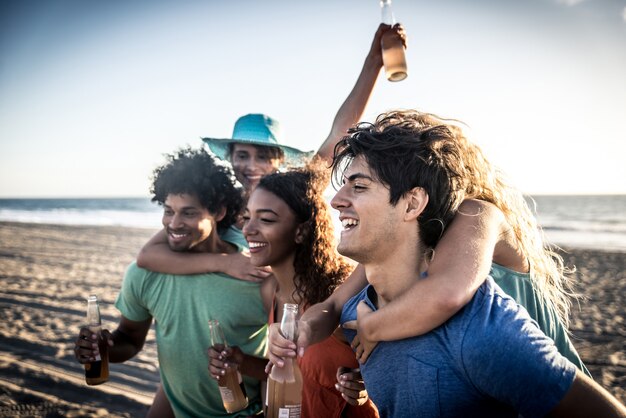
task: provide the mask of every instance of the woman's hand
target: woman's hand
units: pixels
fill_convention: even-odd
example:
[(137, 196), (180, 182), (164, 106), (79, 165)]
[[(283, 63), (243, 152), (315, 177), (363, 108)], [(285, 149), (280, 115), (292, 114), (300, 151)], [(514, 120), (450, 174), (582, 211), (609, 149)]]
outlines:
[(379, 342), (368, 340), (364, 332), (359, 329), (359, 321), (361, 321), (369, 315), (373, 314), (372, 309), (362, 300), (357, 306), (357, 320), (349, 321), (343, 324), (342, 327), (348, 329), (352, 329), (357, 331), (356, 337), (352, 340), (351, 347), (355, 353), (356, 358), (359, 363), (364, 364), (367, 360), (369, 356)]

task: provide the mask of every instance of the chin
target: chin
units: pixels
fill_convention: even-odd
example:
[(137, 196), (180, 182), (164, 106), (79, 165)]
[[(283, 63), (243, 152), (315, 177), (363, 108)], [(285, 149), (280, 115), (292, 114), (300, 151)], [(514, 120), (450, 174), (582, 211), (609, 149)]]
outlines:
[(189, 250), (189, 247), (186, 245), (182, 244), (178, 244), (168, 243), (171, 250), (175, 252), (185, 252)]
[(350, 258), (356, 261), (357, 261), (355, 257), (358, 257), (358, 252), (346, 245), (342, 246), (340, 243), (337, 248), (337, 252), (343, 256)]

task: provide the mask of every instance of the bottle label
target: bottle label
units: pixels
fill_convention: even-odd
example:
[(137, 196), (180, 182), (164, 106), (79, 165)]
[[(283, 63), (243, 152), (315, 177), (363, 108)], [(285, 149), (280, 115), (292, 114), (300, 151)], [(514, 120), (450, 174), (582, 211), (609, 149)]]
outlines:
[(300, 418), (301, 414), (301, 405), (285, 405), (285, 407), (281, 408), (279, 408), (278, 413), (278, 418)]
[(230, 403), (234, 402), (234, 395), (232, 391), (226, 387), (219, 386), (220, 393), (222, 398), (223, 402)]

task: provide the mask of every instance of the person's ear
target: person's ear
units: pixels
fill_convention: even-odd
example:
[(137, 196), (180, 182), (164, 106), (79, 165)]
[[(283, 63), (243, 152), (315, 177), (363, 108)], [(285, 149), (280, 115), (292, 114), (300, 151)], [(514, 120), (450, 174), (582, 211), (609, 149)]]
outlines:
[(219, 222), (225, 217), (226, 213), (226, 207), (222, 206), (218, 210), (214, 216), (216, 223)]
[(416, 220), (421, 214), (424, 210), (429, 201), (429, 197), (425, 190), (421, 187), (415, 187), (407, 193), (406, 198), (406, 203), (407, 207), (405, 215), (405, 220), (409, 221)]
[(297, 226), (296, 231), (295, 238), (294, 240), (296, 244), (301, 244), (304, 242), (306, 235), (308, 231), (307, 227), (305, 223), (302, 223)]

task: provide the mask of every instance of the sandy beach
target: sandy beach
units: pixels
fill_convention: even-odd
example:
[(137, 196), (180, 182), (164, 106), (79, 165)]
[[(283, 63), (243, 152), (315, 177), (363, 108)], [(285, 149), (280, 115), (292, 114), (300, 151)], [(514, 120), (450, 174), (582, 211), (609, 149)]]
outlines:
[[(150, 332), (146, 345), (138, 357), (123, 364), (111, 364), (111, 382), (95, 387), (85, 386), (82, 366), (73, 359), (73, 341), (85, 318), (86, 298), (89, 294), (97, 294), (101, 300), (104, 325), (111, 329), (115, 327), (118, 314), (113, 304), (118, 293), (125, 268), (134, 258), (140, 247), (155, 231), (131, 228), (42, 225), (0, 222), (0, 409), (0, 417), (18, 416), (23, 417), (140, 417), (145, 415), (159, 380), (154, 332)], [(626, 291), (626, 254), (595, 251), (570, 250), (564, 254), (567, 266), (576, 265), (577, 290), (586, 296), (573, 310), (572, 327), (574, 343), (595, 379), (621, 401), (626, 403), (626, 307), (622, 301)]]

